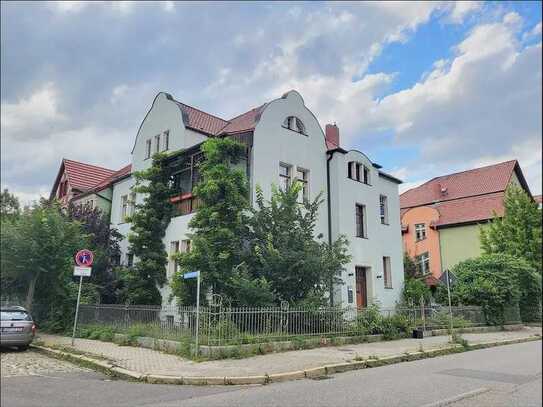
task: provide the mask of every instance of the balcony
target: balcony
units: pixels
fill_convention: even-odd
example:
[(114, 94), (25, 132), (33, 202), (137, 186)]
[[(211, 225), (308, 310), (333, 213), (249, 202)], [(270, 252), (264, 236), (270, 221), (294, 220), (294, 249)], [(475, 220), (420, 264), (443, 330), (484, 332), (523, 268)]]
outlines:
[(200, 207), (201, 201), (198, 197), (193, 196), (192, 193), (179, 193), (170, 197), (170, 202), (174, 205), (175, 209), (175, 216), (182, 216), (187, 215), (194, 212)]

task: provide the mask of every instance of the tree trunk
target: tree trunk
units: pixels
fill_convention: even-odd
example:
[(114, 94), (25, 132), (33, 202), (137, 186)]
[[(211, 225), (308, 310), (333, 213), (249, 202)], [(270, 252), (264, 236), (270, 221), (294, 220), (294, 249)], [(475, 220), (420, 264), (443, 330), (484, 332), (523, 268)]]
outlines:
[(39, 275), (39, 271), (35, 276), (34, 275), (30, 281), (27, 293), (26, 299), (25, 308), (30, 312), (32, 308), (33, 299), (36, 285)]

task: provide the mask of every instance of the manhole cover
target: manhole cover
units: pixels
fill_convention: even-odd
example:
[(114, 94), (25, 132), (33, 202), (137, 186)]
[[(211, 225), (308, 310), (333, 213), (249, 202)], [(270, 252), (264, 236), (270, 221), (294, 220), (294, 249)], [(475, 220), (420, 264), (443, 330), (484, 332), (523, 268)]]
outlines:
[(346, 352), (354, 352), (354, 350), (353, 349), (345, 348), (338, 348), (339, 351)]

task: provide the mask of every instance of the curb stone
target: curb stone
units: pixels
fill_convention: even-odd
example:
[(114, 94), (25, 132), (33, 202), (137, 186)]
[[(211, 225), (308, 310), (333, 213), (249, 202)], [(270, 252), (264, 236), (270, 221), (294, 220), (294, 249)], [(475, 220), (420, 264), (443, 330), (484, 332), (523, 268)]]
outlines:
[(541, 340), (541, 336), (532, 336), (532, 337), (486, 342), (470, 345), (466, 349), (458, 344), (431, 350), (406, 354), (392, 355), (376, 359), (371, 359), (333, 364), (304, 370), (254, 376), (223, 377), (212, 376), (190, 377), (144, 374), (123, 368), (104, 361), (98, 360), (85, 356), (49, 348), (45, 346), (31, 345), (35, 349), (56, 358), (65, 360), (101, 371), (106, 374), (128, 380), (144, 382), (155, 384), (200, 385), (245, 385), (264, 384), (328, 376), (332, 374), (362, 369), (389, 365), (408, 361), (412, 361), (480, 349)]

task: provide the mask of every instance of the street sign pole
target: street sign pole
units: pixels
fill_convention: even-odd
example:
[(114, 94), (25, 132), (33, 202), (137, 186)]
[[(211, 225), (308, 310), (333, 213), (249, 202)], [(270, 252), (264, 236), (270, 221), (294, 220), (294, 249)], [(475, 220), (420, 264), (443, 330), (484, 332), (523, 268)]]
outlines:
[(194, 271), (196, 272), (191, 272), (183, 274), (183, 278), (186, 279), (196, 278), (197, 280), (196, 308), (196, 317), (195, 338), (195, 353), (197, 357), (199, 353), (199, 327), (200, 305), (200, 271)]
[(197, 275), (197, 288), (196, 309), (196, 331), (195, 338), (196, 352), (196, 356), (200, 355), (199, 354), (199, 325), (200, 303), (200, 273), (198, 270)]
[(80, 275), (79, 287), (77, 301), (75, 316), (72, 336), (71, 345), (74, 346), (76, 329), (77, 325), (78, 317), (78, 313), (79, 309), (80, 301), (82, 286), (83, 277), (84, 276)]
[(446, 270), (447, 286), (448, 295), (449, 311), (450, 327), (450, 331), (451, 343), (453, 339), (453, 321), (451, 301), (450, 284), (450, 277), (449, 270)]

